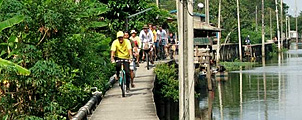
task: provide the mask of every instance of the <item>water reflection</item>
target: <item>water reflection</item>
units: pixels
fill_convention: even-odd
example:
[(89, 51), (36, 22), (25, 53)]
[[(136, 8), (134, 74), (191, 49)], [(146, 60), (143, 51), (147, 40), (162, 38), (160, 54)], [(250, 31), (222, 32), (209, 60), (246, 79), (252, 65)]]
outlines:
[(218, 81), (218, 89), (219, 99), (219, 103), (220, 115), (220, 119), (223, 120), (223, 109), (222, 96), (221, 83), (221, 81)]
[(242, 67), (240, 67), (240, 74), (239, 72), (240, 78), (239, 77), (240, 83), (240, 119), (242, 120), (242, 111), (243, 113), (242, 106), (242, 102), (243, 104), (242, 99)]
[(300, 101), (302, 98), (302, 91), (300, 87), (302, 83), (299, 78), (302, 78), (302, 50), (300, 49), (296, 50), (294, 49), (282, 54), (277, 55), (274, 61), (271, 63), (267, 61), (262, 62), (262, 67), (258, 67), (250, 70), (241, 70), (229, 73), (228, 81), (216, 81), (216, 89), (214, 92), (207, 95), (202, 95), (199, 99), (200, 106), (195, 111), (200, 111), (204, 110), (203, 117), (201, 115), (197, 115), (201, 119), (232, 120), (281, 120), (302, 120), (302, 104)]

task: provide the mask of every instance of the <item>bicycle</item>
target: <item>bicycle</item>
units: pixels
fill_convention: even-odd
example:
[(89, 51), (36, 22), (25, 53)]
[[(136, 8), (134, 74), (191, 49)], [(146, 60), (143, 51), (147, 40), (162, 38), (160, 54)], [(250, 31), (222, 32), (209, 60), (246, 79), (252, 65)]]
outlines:
[[(153, 47), (154, 46), (150, 45), (149, 49), (144, 49), (146, 61), (147, 63), (147, 70), (151, 69), (150, 68), (149, 62), (151, 62), (149, 61), (153, 62)], [(148, 44), (148, 43), (147, 42), (147, 44)]]
[(169, 47), (169, 51), (168, 49), (169, 53), (170, 59), (174, 59), (175, 48), (174, 44), (170, 44)]
[(125, 93), (127, 88), (126, 83), (126, 73), (124, 69), (124, 63), (122, 62), (128, 62), (128, 60), (116, 60), (116, 63), (121, 62), (121, 70), (119, 76), (119, 86), (121, 87), (122, 93), (122, 97), (125, 97)]

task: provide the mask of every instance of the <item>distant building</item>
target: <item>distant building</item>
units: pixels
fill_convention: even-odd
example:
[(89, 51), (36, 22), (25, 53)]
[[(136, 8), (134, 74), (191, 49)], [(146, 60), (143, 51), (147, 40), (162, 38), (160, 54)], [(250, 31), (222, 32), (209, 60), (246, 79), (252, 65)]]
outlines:
[[(212, 48), (213, 44), (217, 43), (217, 36), (220, 31), (221, 33), (221, 29), (218, 28), (213, 26), (210, 24), (205, 23), (205, 17), (207, 17), (203, 14), (198, 13), (194, 13), (193, 16), (193, 24), (194, 28), (191, 29), (194, 29), (194, 62), (195, 64), (204, 63), (205, 61), (204, 57), (207, 53), (206, 52), (207, 49), (205, 48), (209, 48), (211, 56), (213, 56), (214, 58), (213, 52), (214, 52)], [(170, 13), (175, 15), (177, 14), (177, 10), (174, 10), (170, 11)]]
[(296, 31), (290, 31), (290, 37), (291, 39), (295, 39), (298, 35)]

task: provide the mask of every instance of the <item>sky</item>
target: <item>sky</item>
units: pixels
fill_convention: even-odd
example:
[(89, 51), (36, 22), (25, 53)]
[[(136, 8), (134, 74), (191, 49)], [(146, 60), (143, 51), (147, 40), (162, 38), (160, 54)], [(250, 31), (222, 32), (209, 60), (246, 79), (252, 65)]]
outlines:
[[(289, 6), (289, 10), (288, 11), (290, 15), (295, 16), (295, 11), (296, 5), (295, 7), (296, 3), (295, 5), (295, 0), (283, 0), (283, 2), (287, 4)], [(296, 0), (297, 2), (298, 8), (298, 12), (297, 12), (299, 15), (300, 11), (302, 11), (302, 8), (298, 6), (301, 6), (302, 4), (302, 0)]]

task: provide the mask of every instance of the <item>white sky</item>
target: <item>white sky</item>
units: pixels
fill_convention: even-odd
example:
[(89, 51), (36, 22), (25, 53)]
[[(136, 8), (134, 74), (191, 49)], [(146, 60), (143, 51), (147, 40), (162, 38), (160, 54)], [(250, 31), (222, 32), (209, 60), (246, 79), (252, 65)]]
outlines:
[[(287, 4), (289, 7), (288, 13), (293, 16), (295, 16), (295, 11), (296, 7), (295, 0), (283, 0), (283, 2)], [(301, 8), (302, 4), (302, 0), (296, 0), (298, 8), (297, 6), (298, 10), (297, 14), (298, 12), (298, 16), (301, 10), (302, 12), (302, 6)]]

